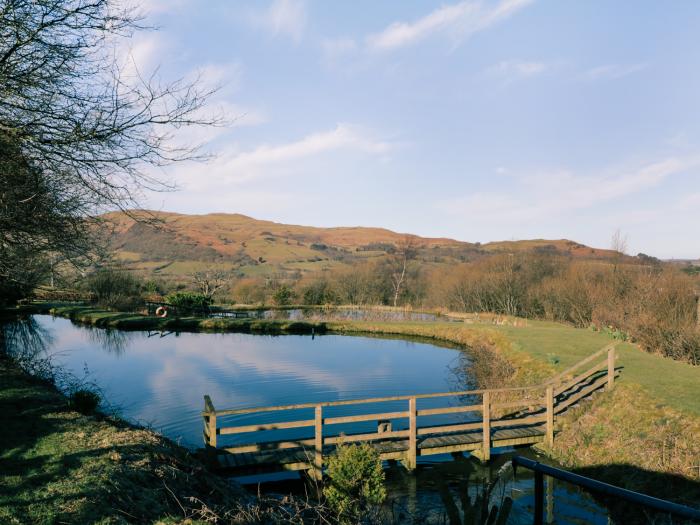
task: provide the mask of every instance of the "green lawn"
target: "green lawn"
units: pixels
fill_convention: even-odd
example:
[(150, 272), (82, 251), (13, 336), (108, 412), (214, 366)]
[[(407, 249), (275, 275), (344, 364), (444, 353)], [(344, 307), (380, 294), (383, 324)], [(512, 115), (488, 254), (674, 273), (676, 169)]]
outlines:
[[(625, 382), (636, 383), (646, 390), (652, 397), (674, 408), (700, 415), (700, 367), (695, 367), (672, 359), (650, 354), (629, 343), (619, 343), (617, 365), (623, 367), (621, 379)], [(552, 354), (560, 359), (557, 369), (563, 369), (572, 365), (613, 341), (610, 337), (603, 333), (551, 323), (528, 321), (528, 327), (496, 326), (476, 327), (481, 330), (485, 329), (494, 330), (504, 335), (514, 343), (515, 348), (523, 351), (542, 361), (548, 361)]]

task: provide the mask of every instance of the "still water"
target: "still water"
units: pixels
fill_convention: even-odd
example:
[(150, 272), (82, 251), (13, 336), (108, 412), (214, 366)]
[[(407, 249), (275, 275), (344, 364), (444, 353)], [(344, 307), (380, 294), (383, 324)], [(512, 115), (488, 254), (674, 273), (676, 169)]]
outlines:
[[(65, 319), (33, 315), (34, 327), (44, 345), (42, 352), (51, 356), (52, 361), (78, 377), (84, 377), (98, 385), (104, 397), (125, 419), (146, 425), (191, 448), (202, 447), (202, 424), (203, 394), (210, 395), (217, 409), (238, 408), (452, 391), (474, 387), (469, 371), (469, 355), (459, 349), (408, 340), (330, 335), (316, 336), (267, 336), (243, 334), (128, 332), (90, 328), (76, 325)], [(399, 466), (387, 470), (387, 485), (394, 512), (425, 512), (427, 521), (441, 522), (445, 517), (444, 497), (451, 492), (457, 501), (459, 488), (468, 479), (494, 477), (500, 463), (508, 461), (505, 454), (486, 469), (467, 459), (453, 461), (451, 457), (433, 457), (420, 463), (416, 475), (409, 475)], [(607, 523), (607, 512), (586, 494), (563, 484), (553, 487), (555, 505), (553, 510), (554, 524)], [(532, 477), (524, 471), (514, 480), (509, 480), (500, 488), (516, 501), (509, 523), (529, 523), (532, 503)], [(269, 483), (269, 490), (290, 490), (290, 481)], [(245, 424), (248, 416), (241, 416), (232, 424)], [(380, 411), (406, 409), (387, 406)], [(365, 431), (360, 427), (345, 430)], [(243, 480), (257, 482), (263, 479)]]

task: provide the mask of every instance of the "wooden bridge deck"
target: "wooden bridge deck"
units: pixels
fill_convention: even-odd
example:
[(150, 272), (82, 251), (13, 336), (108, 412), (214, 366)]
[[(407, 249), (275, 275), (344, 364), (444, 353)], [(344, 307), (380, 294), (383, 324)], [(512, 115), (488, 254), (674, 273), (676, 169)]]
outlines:
[[(526, 387), (415, 395), (227, 410), (216, 410), (209, 396), (205, 396), (204, 427), (204, 440), (214, 467), (229, 475), (239, 476), (284, 470), (304, 470), (319, 478), (322, 474), (324, 458), (332, 454), (339, 443), (368, 442), (384, 460), (402, 460), (408, 469), (415, 468), (417, 458), (438, 454), (469, 452), (487, 461), (493, 448), (529, 445), (542, 442), (553, 443), (555, 417), (572, 405), (600, 389), (613, 387), (615, 376), (615, 347), (610, 345), (541, 385)], [(229, 416), (256, 415), (283, 412), (290, 414), (305, 410), (314, 412), (313, 419), (261, 423), (236, 426), (220, 426), (216, 423)], [(239, 434), (254, 435), (258, 433), (303, 428), (313, 431), (313, 438), (266, 440), (261, 438), (244, 444), (222, 445), (219, 441), (222, 436)], [(329, 417), (323, 411), (333, 407), (368, 405), (408, 401), (408, 410), (396, 412), (369, 413)], [(339, 425), (355, 424), (362, 422), (377, 423), (376, 432), (347, 434), (332, 430)], [(433, 404), (448, 399), (472, 400), (481, 397), (481, 403), (418, 409), (418, 403), (429, 399)], [(459, 415), (479, 412), (481, 417), (473, 416), (447, 424), (435, 424), (435, 416)], [(607, 358), (583, 372), (577, 372), (605, 353)], [(428, 417), (434, 418), (432, 424), (418, 425)]]

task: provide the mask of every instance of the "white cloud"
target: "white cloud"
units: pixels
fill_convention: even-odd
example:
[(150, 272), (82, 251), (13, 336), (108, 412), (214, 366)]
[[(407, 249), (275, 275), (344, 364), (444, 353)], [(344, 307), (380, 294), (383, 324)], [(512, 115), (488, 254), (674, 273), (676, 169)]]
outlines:
[(457, 45), (473, 34), (483, 30), (507, 18), (534, 0), (502, 0), (499, 4), (493, 7), (487, 6), (482, 1), (465, 1), (455, 4), (444, 6), (413, 22), (394, 22), (379, 33), (367, 37), (366, 42), (368, 49), (372, 51), (390, 51), (417, 43), (437, 33), (447, 33)]
[(547, 71), (550, 66), (542, 62), (528, 61), (515, 61), (510, 60), (506, 61), (502, 61), (487, 68), (485, 74), (502, 79), (504, 83), (508, 83), (519, 78), (525, 78), (537, 76)]
[(680, 209), (685, 210), (700, 210), (700, 193), (694, 193), (684, 197), (679, 204)]
[(274, 145), (264, 144), (250, 150), (243, 151), (235, 144), (230, 144), (218, 152), (217, 156), (205, 165), (197, 164), (183, 164), (172, 167), (171, 173), (178, 182), (190, 191), (221, 190), (223, 186), (250, 183), (264, 177), (275, 175), (281, 176), (298, 173), (313, 159), (324, 154), (332, 152), (339, 154), (343, 152), (383, 157), (395, 144), (374, 138), (373, 133), (357, 126), (341, 123), (331, 130), (310, 134), (296, 141)]
[(274, 0), (267, 9), (261, 12), (257, 12), (252, 17), (254, 24), (265, 29), (275, 36), (285, 36), (290, 38), (295, 42), (299, 42), (302, 38), (306, 26), (307, 18), (306, 2), (303, 0)]
[(578, 175), (568, 171), (547, 172), (518, 178), (503, 178), (501, 185), (504, 189), (496, 192), (482, 192), (463, 197), (441, 202), (441, 208), (450, 214), (462, 216), (479, 216), (481, 220), (492, 223), (507, 224), (521, 224), (525, 221), (552, 220), (574, 211), (587, 209), (657, 187), (670, 177), (688, 170), (700, 168), (700, 158), (671, 158), (647, 164), (621, 174), (616, 170), (610, 170), (604, 175)]
[(584, 74), (585, 79), (592, 81), (603, 79), (619, 79), (646, 69), (648, 64), (641, 63), (639, 64), (624, 65), (614, 64), (610, 64), (598, 66), (587, 70)]

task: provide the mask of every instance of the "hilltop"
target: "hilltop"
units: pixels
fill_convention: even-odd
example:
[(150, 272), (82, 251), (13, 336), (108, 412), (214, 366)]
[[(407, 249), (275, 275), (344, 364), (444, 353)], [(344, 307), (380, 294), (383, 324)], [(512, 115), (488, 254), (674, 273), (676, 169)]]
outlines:
[[(387, 229), (367, 227), (338, 227), (326, 228), (285, 224), (252, 218), (244, 215), (219, 213), (196, 215), (141, 210), (128, 213), (116, 212), (106, 214), (101, 217), (109, 228), (104, 240), (117, 259), (133, 270), (166, 278), (177, 278), (207, 267), (234, 271), (242, 276), (300, 273), (304, 274), (345, 267), (364, 261), (381, 259), (393, 253), (397, 246), (409, 239), (418, 249), (418, 260), (431, 266), (446, 265), (470, 261), (496, 253), (537, 252), (556, 253), (574, 258), (608, 259), (614, 255), (613, 251), (594, 248), (569, 240), (548, 240), (544, 239), (494, 242), (485, 244), (467, 242), (446, 238), (431, 238), (396, 232)], [(135, 219), (149, 218), (151, 222), (145, 223)]]

